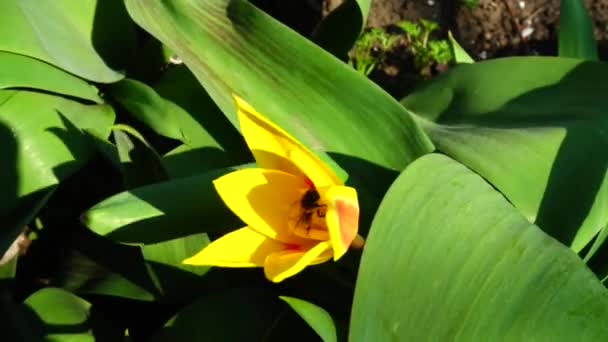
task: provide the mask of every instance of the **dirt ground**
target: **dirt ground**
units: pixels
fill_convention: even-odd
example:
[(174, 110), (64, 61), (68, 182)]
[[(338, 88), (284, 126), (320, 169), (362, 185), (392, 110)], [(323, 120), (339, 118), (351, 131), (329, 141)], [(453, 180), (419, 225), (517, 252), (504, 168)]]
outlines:
[[(452, 32), (457, 40), (474, 59), (479, 60), (498, 57), (518, 55), (556, 55), (560, 0), (478, 0), (478, 4), (471, 8), (463, 5), (464, 0), (373, 0), (367, 22), (367, 27), (381, 27), (390, 30), (391, 25), (405, 19), (414, 21), (420, 18), (428, 19), (439, 23), (441, 28), (435, 38), (444, 40), (448, 31)], [(345, 0), (251, 0), (257, 6), (305, 36), (309, 36), (324, 15), (341, 4)], [(414, 70), (411, 56), (407, 51), (407, 46), (398, 46), (387, 53), (386, 60), (368, 76), (396, 98), (404, 97), (421, 79), (419, 71)], [(608, 60), (608, 0), (584, 0), (591, 15), (601, 60)], [(431, 76), (443, 71), (445, 67), (431, 69)]]
[[(454, 0), (373, 0), (367, 26), (385, 26), (403, 19), (414, 19), (422, 17), (439, 22), (444, 30), (451, 30), (464, 48), (476, 59), (482, 59), (499, 56), (539, 54), (550, 55), (557, 51), (557, 36), (559, 21), (559, 10), (560, 0), (479, 0), (478, 6), (470, 9)], [(585, 3), (592, 17), (596, 37), (602, 48), (608, 40), (608, 0), (586, 0)]]

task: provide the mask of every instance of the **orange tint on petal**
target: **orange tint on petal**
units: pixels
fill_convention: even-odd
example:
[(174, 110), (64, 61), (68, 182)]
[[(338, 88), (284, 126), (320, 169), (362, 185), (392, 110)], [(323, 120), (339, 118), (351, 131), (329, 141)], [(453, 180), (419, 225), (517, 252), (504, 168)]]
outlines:
[(329, 242), (324, 241), (310, 246), (289, 246), (292, 247), (270, 254), (266, 259), (264, 265), (264, 271), (267, 278), (274, 282), (279, 282), (300, 272), (307, 266), (324, 262), (332, 258), (332, 250)]
[(358, 231), (359, 209), (356, 191), (353, 187), (335, 186), (324, 189), (319, 189), (322, 198), (328, 205), (326, 216), (326, 223), (334, 253), (333, 260), (338, 260), (341, 256), (345, 254), (356, 236)]

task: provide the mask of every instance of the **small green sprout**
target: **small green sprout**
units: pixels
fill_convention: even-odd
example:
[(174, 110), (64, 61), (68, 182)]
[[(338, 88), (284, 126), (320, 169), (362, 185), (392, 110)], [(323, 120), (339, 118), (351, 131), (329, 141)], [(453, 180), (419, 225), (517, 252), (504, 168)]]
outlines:
[(390, 49), (398, 39), (398, 37), (389, 34), (382, 29), (378, 28), (372, 28), (372, 29), (362, 34), (356, 42), (354, 47), (349, 54), (349, 64), (353, 66), (356, 70), (367, 76), (370, 74), (377, 65), (383, 62), (386, 57), (386, 51)]

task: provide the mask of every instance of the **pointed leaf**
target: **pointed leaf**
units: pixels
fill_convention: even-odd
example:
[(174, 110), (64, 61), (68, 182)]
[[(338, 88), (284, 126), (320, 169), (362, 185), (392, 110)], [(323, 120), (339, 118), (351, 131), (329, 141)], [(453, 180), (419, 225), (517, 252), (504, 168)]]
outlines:
[(130, 243), (154, 243), (178, 237), (182, 237), (196, 233), (232, 229), (239, 226), (239, 222), (221, 200), (212, 184), (213, 180), (234, 169), (220, 169), (194, 176), (167, 181), (138, 188), (115, 195), (97, 204), (82, 215), (81, 219), (84, 224), (97, 234), (106, 235), (113, 240)]
[(124, 5), (121, 0), (91, 0), (75, 1), (65, 0), (49, 1), (27, 0), (10, 0), (2, 2), (2, 11), (0, 11), (0, 20), (7, 29), (0, 31), (0, 50), (29, 56), (57, 66), (83, 78), (102, 83), (110, 83), (120, 80), (123, 76), (121, 72), (130, 54), (129, 50), (134, 44), (134, 27), (125, 12)]
[(559, 34), (559, 57), (565, 57), (578, 58), (597, 61), (598, 57), (597, 45), (593, 30), (593, 25), (590, 17), (583, 0), (561, 0), (560, 5)]
[(451, 32), (452, 31), (448, 31), (448, 36), (453, 55), (456, 62), (457, 63), (474, 63), (474, 60), (458, 42), (454, 37)]
[(103, 101), (99, 96), (95, 87), (76, 77), (51, 65), (38, 60), (21, 55), (0, 51), (0, 65), (2, 65), (0, 72), (0, 89), (13, 88), (28, 88), (41, 89), (49, 92), (76, 97), (98, 103), (103, 103)]
[(337, 342), (337, 335), (334, 323), (329, 313), (322, 308), (318, 306), (303, 300), (295, 298), (283, 296), (278, 297), (284, 301), (302, 317), (306, 322), (321, 338), (325, 342)]
[[(243, 0), (179, 1), (160, 1), (126, 0), (127, 9), (135, 21), (176, 52), (197, 77), (220, 108), (236, 127), (236, 109), (230, 94), (234, 93), (245, 99), (255, 108), (305, 143), (316, 152), (329, 151), (363, 159), (386, 168), (401, 169), (412, 160), (429, 151), (433, 147), (408, 113), (386, 93), (354, 70)], [(294, 56), (298, 56), (298, 63), (294, 64)]]
[(108, 87), (108, 91), (113, 98), (124, 107), (138, 120), (149, 127), (158, 134), (181, 141), (187, 142), (178, 122), (178, 116), (188, 116), (181, 108), (166, 100), (157, 94), (155, 90), (144, 83), (130, 79), (125, 79)]
[(326, 16), (318, 25), (312, 35), (312, 40), (317, 44), (333, 54), (339, 58), (344, 57), (352, 47), (363, 29), (371, 6), (371, 0), (346, 0)]
[(126, 188), (129, 189), (168, 180), (169, 178), (158, 154), (148, 142), (134, 129), (128, 126), (120, 124), (114, 126), (113, 133), (121, 164), (121, 169)]
[(460, 164), (442, 155), (431, 154), (415, 161), (403, 172), (391, 187), (379, 208), (366, 243), (358, 276), (350, 328), (350, 341), (479, 340), (532, 340), (565, 341), (579, 340), (600, 341), (608, 338), (608, 292), (576, 254), (544, 233), (525, 219), (496, 191), (480, 177)]

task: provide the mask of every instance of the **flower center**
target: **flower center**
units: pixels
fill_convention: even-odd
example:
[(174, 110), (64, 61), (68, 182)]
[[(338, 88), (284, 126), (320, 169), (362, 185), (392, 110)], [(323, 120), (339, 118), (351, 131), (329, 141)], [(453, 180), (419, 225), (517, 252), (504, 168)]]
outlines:
[(291, 213), (289, 221), (289, 225), (290, 229), (294, 235), (305, 238), (317, 240), (328, 240), (329, 236), (326, 225), (325, 219), (327, 208), (327, 204), (322, 204), (320, 196), (317, 190), (313, 186), (305, 192), (300, 200), (292, 205)]

